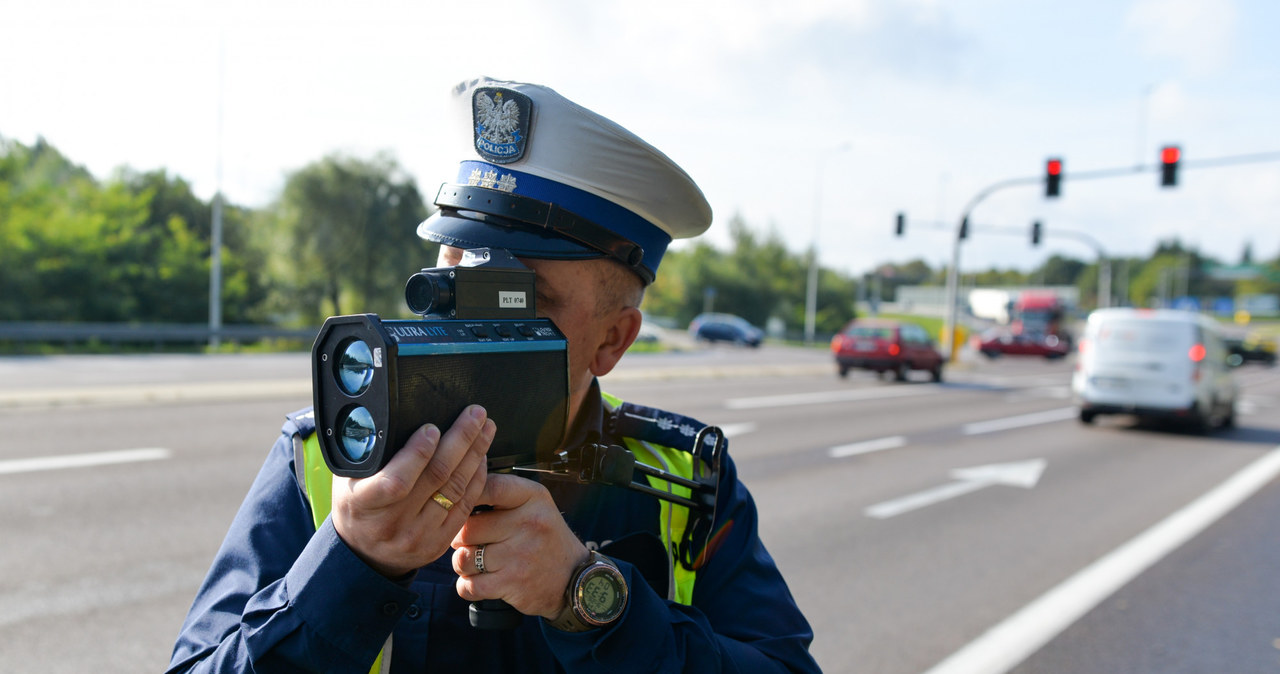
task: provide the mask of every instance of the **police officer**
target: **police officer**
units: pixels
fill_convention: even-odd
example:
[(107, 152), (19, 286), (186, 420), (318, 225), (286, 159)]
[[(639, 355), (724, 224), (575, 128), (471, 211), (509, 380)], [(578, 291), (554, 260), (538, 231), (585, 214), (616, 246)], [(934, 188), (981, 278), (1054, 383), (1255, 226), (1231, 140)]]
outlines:
[[(481, 407), (471, 405), (448, 429), (427, 424), (374, 476), (358, 479), (333, 477), (319, 458), (310, 409), (290, 416), (222, 544), (177, 639), (169, 671), (478, 672), (817, 671), (808, 649), (813, 634), (757, 533), (756, 506), (727, 456), (721, 466), (713, 516), (618, 487), (534, 480), (514, 474), (487, 474), (484, 456), (497, 429)], [(711, 209), (691, 178), (666, 156), (625, 129), (542, 86), (482, 79), (459, 84), (454, 93), (463, 155), (456, 180), (437, 196), (439, 211), (418, 227), (420, 236), (441, 244), (440, 265), (455, 265), (466, 248), (508, 249), (537, 273), (538, 311), (554, 321), (568, 340), (571, 415), (566, 448), (596, 442), (626, 446), (640, 462), (688, 476), (701, 455), (694, 442), (704, 424), (677, 414), (624, 402), (601, 391), (596, 379), (611, 370), (639, 333), (639, 303), (672, 237), (696, 236), (710, 226)], [(470, 626), (468, 604), (483, 599), (503, 599), (523, 616), (514, 630), (483, 630)]]

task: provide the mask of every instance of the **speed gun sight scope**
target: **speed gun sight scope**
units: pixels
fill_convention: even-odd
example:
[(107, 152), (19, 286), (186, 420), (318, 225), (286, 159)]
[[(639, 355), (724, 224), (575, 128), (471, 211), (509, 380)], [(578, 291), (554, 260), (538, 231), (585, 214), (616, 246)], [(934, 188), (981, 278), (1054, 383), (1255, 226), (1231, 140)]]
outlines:
[(335, 476), (366, 477), (381, 469), (421, 425), (429, 422), (446, 431), (469, 404), (482, 405), (498, 428), (488, 454), (488, 470), (499, 470), (551, 461), (565, 438), (568, 416), (568, 371), (567, 340), (551, 320), (536, 318), (535, 274), (504, 249), (468, 250), (458, 266), (424, 269), (407, 279), (405, 301), (421, 319), (384, 320), (373, 314), (335, 316), (325, 320), (312, 349), (313, 394), (317, 433), (324, 460)]

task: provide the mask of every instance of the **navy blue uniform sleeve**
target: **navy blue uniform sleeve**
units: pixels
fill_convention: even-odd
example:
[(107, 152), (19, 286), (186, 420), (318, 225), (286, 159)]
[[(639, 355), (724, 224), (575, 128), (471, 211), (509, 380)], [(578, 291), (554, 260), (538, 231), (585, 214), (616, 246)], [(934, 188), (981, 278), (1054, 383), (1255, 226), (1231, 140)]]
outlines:
[(368, 567), (343, 543), (329, 519), (316, 531), (308, 505), (294, 475), (291, 434), (286, 433), (276, 442), (229, 529), (185, 621), (172, 653), (169, 672), (367, 672), (405, 609), (417, 596)]
[(632, 593), (623, 619), (606, 630), (571, 634), (543, 625), (548, 644), (568, 672), (660, 671), (665, 672), (819, 672), (819, 668), (807, 649), (814, 636), (775, 564), (758, 536), (756, 507), (747, 489), (737, 479), (733, 462), (725, 456), (721, 480), (715, 529), (725, 531), (718, 547), (697, 575), (692, 606), (683, 606), (660, 597), (631, 565), (620, 562)]

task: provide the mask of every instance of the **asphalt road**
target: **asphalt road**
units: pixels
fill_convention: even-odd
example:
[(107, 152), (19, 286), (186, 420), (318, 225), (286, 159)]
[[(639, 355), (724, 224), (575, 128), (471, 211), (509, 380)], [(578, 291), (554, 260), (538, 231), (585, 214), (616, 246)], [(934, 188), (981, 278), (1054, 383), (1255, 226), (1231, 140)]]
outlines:
[[(1139, 425), (1119, 416), (1086, 428), (1075, 421), (1066, 392), (1071, 363), (1028, 360), (971, 361), (949, 370), (946, 382), (896, 384), (857, 373), (841, 381), (824, 352), (765, 347), (629, 356), (603, 386), (628, 400), (678, 410), (726, 429), (732, 453), (761, 510), (761, 533), (815, 629), (814, 655), (828, 672), (1280, 672), (1280, 535), (1280, 485), (1275, 476), (1280, 444), (1280, 371), (1250, 366), (1236, 371), (1244, 392), (1236, 429), (1205, 435)], [(309, 403), (309, 361), (302, 353), (277, 356), (151, 356), (0, 359), (0, 672), (161, 672), (191, 598), (285, 414)]]

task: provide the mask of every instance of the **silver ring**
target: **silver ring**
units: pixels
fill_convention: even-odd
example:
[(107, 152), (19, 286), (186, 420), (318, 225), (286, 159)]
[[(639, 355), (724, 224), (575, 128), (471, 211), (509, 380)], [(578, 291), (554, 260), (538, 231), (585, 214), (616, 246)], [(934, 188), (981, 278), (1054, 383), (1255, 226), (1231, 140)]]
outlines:
[(477, 570), (482, 574), (487, 573), (484, 562), (484, 555), (485, 545), (481, 545), (476, 548), (474, 559), (474, 563)]

